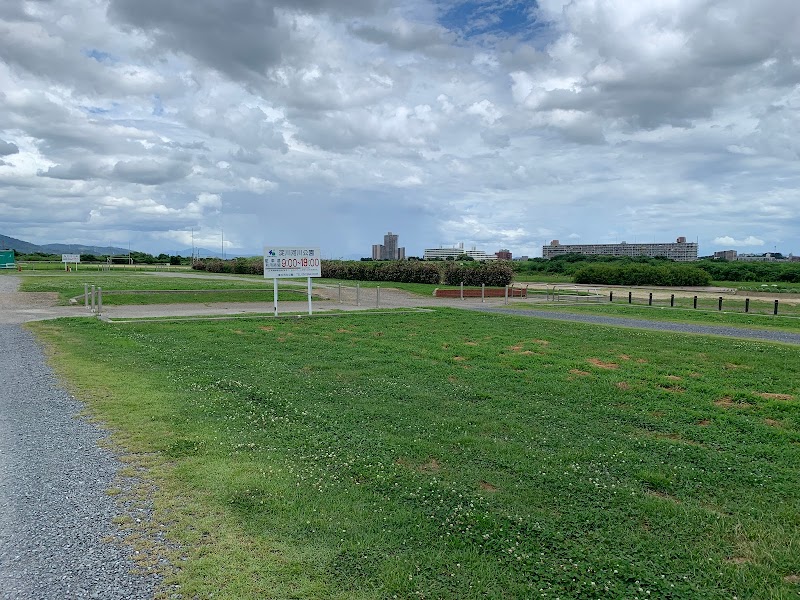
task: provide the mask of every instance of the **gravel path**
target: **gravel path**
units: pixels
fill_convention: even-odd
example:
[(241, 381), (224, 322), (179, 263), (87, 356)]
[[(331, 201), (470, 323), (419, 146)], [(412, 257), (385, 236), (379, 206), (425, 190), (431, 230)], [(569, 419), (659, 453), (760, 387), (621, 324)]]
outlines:
[(473, 310), (495, 313), (587, 323), (683, 333), (720, 336), (761, 340), (791, 344), (800, 344), (800, 334), (775, 330), (766, 330), (679, 323), (594, 315), (583, 315), (571, 313), (557, 313), (549, 311), (540, 311), (528, 309), (469, 307)]
[[(106, 494), (122, 465), (111, 452), (100, 448), (98, 442), (105, 434), (95, 426), (76, 416), (83, 406), (61, 388), (46, 364), (44, 355), (32, 336), (16, 324), (0, 324), (0, 486), (0, 596), (3, 600), (82, 599), (86, 598), (121, 599), (152, 598), (156, 582), (153, 576), (133, 574), (134, 564), (126, 547), (102, 541), (108, 537), (119, 537), (119, 531), (111, 519), (120, 512), (113, 497)], [(13, 292), (11, 278), (0, 277), (0, 292)]]

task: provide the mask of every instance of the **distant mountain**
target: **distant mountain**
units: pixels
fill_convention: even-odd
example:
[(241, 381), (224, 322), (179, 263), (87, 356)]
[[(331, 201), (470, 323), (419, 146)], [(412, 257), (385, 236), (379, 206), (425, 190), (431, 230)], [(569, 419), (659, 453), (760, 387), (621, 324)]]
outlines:
[(30, 253), (39, 251), (39, 247), (37, 245), (0, 234), (0, 249), (12, 249), (22, 253)]
[(46, 244), (39, 247), (41, 252), (45, 252), (55, 254), (71, 253), (80, 254), (109, 255), (126, 255), (130, 252), (127, 248), (115, 247), (89, 246), (77, 244)]
[(51, 254), (63, 254), (67, 253), (82, 254), (111, 255), (128, 254), (128, 248), (114, 247), (90, 246), (78, 244), (54, 244), (38, 245), (0, 234), (0, 249), (12, 249), (24, 254), (39, 252)]

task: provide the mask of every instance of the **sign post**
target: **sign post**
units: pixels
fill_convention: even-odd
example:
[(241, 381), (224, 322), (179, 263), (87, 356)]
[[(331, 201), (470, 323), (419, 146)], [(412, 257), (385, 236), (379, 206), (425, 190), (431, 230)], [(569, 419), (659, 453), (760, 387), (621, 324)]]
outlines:
[(312, 290), (311, 277), (321, 277), (321, 256), (319, 247), (284, 247), (264, 246), (264, 278), (273, 278), (274, 296), (274, 315), (278, 317), (278, 280), (282, 278), (307, 278), (308, 298), (308, 307), (309, 315), (312, 315)]
[(65, 265), (65, 271), (69, 271), (68, 263), (75, 263), (75, 269), (77, 272), (77, 266), (80, 262), (80, 254), (62, 254), (62, 261)]

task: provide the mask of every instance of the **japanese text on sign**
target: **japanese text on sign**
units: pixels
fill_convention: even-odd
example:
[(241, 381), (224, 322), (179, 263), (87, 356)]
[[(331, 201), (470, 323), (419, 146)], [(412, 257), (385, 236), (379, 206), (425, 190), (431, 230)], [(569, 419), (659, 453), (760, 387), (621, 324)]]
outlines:
[(273, 278), (316, 277), (321, 277), (321, 257), (319, 248), (299, 247), (276, 247), (266, 246), (264, 250), (264, 278)]

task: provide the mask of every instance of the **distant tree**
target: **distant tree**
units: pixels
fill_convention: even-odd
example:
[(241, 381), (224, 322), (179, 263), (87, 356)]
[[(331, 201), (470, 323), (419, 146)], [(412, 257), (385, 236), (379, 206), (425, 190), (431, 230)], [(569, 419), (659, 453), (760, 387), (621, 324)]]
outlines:
[(455, 260), (460, 261), (474, 261), (475, 259), (471, 256), (465, 253), (461, 253), (463, 254), (458, 255)]
[[(176, 255), (174, 256), (169, 256), (169, 264), (172, 265), (181, 265), (181, 257), (180, 255)], [(159, 260), (161, 260), (160, 257), (161, 255), (158, 256)]]

